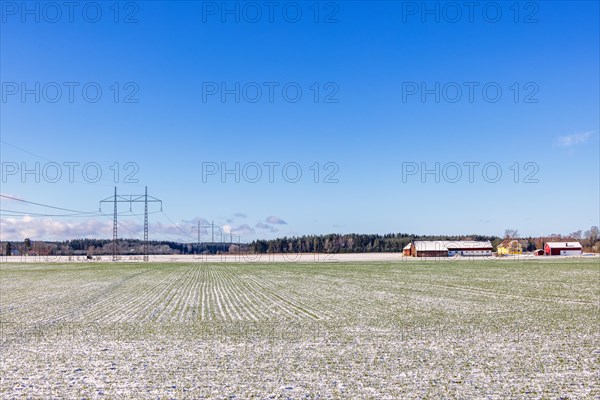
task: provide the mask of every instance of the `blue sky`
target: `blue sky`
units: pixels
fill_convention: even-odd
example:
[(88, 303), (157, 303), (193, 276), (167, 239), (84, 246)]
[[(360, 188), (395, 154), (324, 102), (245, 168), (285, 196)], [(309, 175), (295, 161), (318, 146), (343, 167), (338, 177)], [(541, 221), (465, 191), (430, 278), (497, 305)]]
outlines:
[[(111, 196), (117, 179), (119, 194), (141, 194), (148, 185), (150, 194), (163, 200), (163, 212), (151, 214), (151, 238), (195, 241), (194, 221), (213, 221), (246, 241), (276, 236), (339, 232), (501, 235), (508, 228), (518, 229), (521, 235), (567, 233), (599, 224), (599, 2), (480, 2), (472, 11), (463, 2), (280, 2), (271, 9), (263, 2), (82, 2), (72, 10), (46, 3), (3, 2), (0, 31), (2, 193), (6, 196), (89, 213), (98, 210), (98, 200)], [(2, 239), (62, 239), (82, 236), (110, 237), (111, 218), (41, 216), (63, 212), (2, 197)], [(141, 217), (128, 214), (129, 207), (122, 205), (122, 236), (141, 236)], [(130, 171), (137, 184), (124, 181)], [(240, 172), (222, 175), (222, 167)], [(56, 178), (56, 165), (61, 166), (61, 176)], [(144, 210), (134, 205), (133, 215)]]

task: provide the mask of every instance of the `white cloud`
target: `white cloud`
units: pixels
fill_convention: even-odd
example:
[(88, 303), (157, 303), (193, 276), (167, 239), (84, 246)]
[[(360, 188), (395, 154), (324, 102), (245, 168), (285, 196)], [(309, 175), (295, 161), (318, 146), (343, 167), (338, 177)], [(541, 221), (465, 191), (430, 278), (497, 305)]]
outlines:
[(592, 137), (593, 131), (587, 131), (587, 132), (571, 134), (571, 135), (562, 136), (557, 139), (557, 142), (560, 147), (570, 147), (576, 145), (582, 144), (588, 141)]
[(270, 224), (279, 224), (284, 225), (282, 224), (287, 224), (287, 222), (280, 218), (275, 216), (270, 216), (266, 218), (266, 222)]
[[(1, 240), (19, 241), (28, 238), (35, 240), (67, 240), (79, 238), (112, 238), (112, 220), (84, 219), (74, 221), (61, 219), (47, 218), (37, 218), (27, 215), (22, 216), (3, 218), (0, 222)], [(187, 240), (198, 233), (190, 229), (190, 225), (184, 224), (164, 224), (159, 222), (149, 224), (150, 240)], [(143, 238), (143, 223), (131, 220), (123, 219), (118, 221), (118, 238)], [(207, 234), (204, 228), (201, 233)]]
[(272, 233), (278, 232), (278, 229), (270, 225), (260, 222), (259, 222), (254, 226), (258, 229), (265, 230), (267, 230)]
[(232, 227), (231, 233), (236, 234), (234, 235), (248, 236), (253, 235), (255, 234), (255, 230), (247, 224), (244, 224), (237, 227), (233, 228)]
[(30, 216), (26, 215), (18, 218), (3, 218), (0, 222), (0, 230), (2, 233), (2, 240), (22, 240), (25, 238), (29, 238), (37, 240), (59, 240), (81, 238), (87, 237), (102, 238), (110, 237), (112, 234), (112, 222), (89, 219), (78, 221), (67, 221), (57, 220), (50, 218), (33, 218)]
[(195, 217), (195, 218), (181, 221), (182, 223), (191, 224), (196, 224), (196, 226), (199, 221), (201, 225), (209, 225), (210, 223), (211, 222), (201, 217)]
[[(176, 236), (188, 235), (192, 237), (193, 232), (197, 232), (194, 230), (192, 233), (192, 226), (185, 224), (164, 224), (160, 222), (156, 222), (149, 227), (150, 234), (157, 234)], [(153, 240), (160, 240), (165, 239), (164, 237), (158, 238), (154, 236)], [(140, 232), (142, 231), (143, 227), (140, 226)]]

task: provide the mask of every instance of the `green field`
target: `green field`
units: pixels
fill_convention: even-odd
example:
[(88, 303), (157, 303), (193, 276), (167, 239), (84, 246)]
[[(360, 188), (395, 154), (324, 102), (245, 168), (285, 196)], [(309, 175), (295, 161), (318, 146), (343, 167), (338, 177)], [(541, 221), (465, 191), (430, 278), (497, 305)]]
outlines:
[(1, 264), (0, 274), (1, 398), (238, 398), (379, 398), (600, 398), (600, 266), (597, 260), (562, 259), (519, 261), (419, 261), (388, 263), (169, 264)]

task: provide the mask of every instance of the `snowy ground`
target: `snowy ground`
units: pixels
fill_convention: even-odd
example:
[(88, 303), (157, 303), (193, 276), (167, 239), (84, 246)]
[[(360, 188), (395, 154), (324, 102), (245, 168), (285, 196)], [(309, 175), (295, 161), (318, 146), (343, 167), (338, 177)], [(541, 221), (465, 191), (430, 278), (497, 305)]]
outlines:
[(600, 266), (597, 259), (535, 259), (510, 262), (420, 260), (383, 262), (376, 258), (356, 262), (318, 262), (190, 263), (173, 262), (149, 263), (21, 263), (0, 265), (0, 398), (144, 398), (163, 399), (204, 398), (235, 399), (257, 398), (308, 399), (369, 398), (386, 399), (411, 398), (600, 398)]

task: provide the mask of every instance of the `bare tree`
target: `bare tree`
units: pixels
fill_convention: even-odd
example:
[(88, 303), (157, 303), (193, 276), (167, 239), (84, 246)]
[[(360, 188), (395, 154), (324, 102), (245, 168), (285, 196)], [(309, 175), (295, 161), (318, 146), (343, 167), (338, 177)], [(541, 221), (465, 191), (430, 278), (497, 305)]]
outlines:
[(594, 247), (598, 239), (599, 232), (599, 228), (596, 226), (592, 226), (590, 229), (585, 232), (585, 237), (588, 242), (589, 247)]
[(519, 236), (518, 230), (516, 229), (506, 229), (505, 231), (504, 238), (507, 239), (511, 239), (518, 238)]
[(578, 240), (582, 239), (582, 230), (579, 230), (574, 232), (568, 235), (573, 239)]

